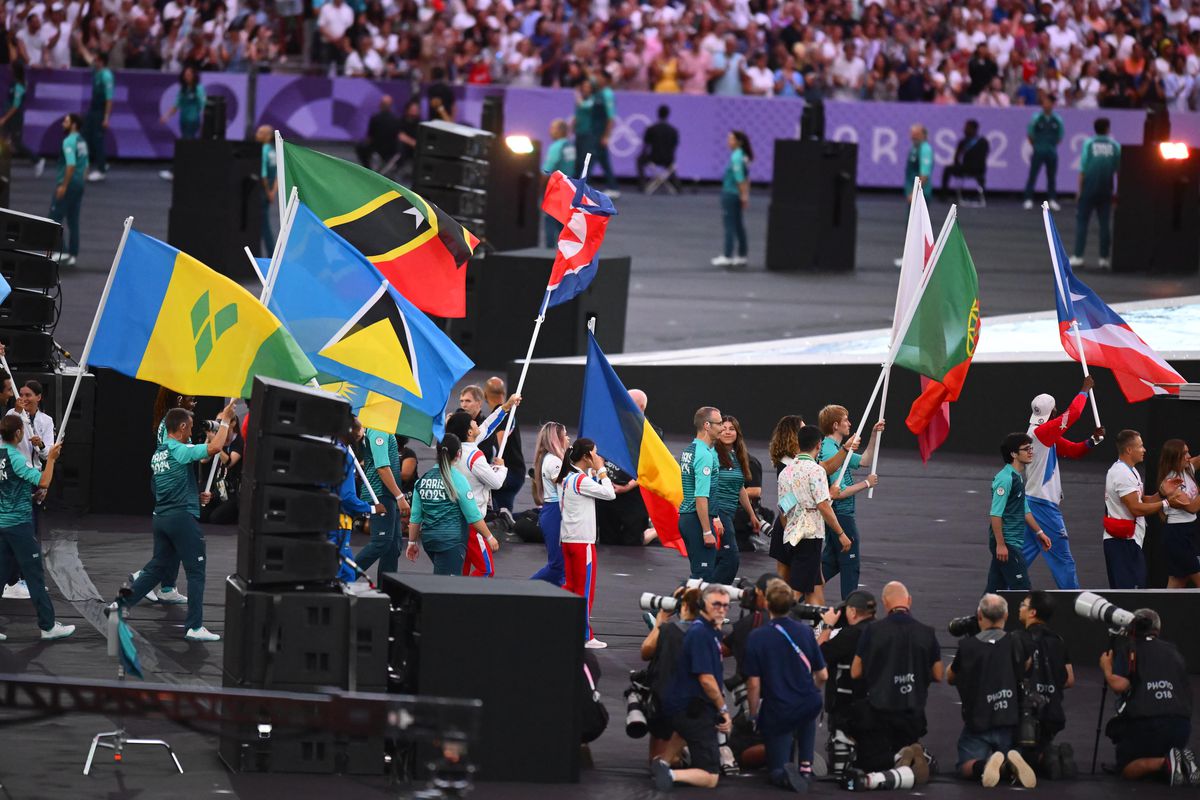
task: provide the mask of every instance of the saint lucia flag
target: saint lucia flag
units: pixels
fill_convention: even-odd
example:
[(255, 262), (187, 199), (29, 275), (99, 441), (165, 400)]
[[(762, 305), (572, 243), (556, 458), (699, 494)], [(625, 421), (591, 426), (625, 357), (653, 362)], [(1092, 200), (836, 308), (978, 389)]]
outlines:
[(320, 388), (343, 397), (350, 403), (353, 412), (365, 428), (384, 431), (418, 440), (432, 446), (435, 438), (440, 439), (444, 434), (444, 425), (441, 414), (431, 415), (424, 414), (408, 405), (349, 382), (327, 375), (322, 375), (318, 377)]
[(149, 236), (130, 229), (119, 263), (115, 265), (110, 292), (98, 312), (100, 318), (88, 360), (89, 365), (108, 367), (135, 378), (165, 385), (187, 395), (250, 397), (253, 378), (258, 375), (304, 384), (318, 373), (281, 322), (244, 288), (184, 253)]

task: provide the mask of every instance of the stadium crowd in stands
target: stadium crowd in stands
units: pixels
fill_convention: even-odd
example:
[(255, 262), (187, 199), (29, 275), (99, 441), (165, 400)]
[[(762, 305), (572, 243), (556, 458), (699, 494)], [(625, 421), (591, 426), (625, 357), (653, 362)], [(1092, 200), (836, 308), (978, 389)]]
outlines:
[(91, 53), (107, 52), (110, 67), (177, 71), (189, 64), (204, 70), (291, 69), (429, 81), (438, 69), (453, 83), (570, 87), (603, 71), (616, 89), (817, 98), (838, 101), (863, 99), (1036, 106), (1039, 92), (1053, 95), (1061, 106), (1195, 108), (1200, 68), (1200, 0), (924, 0), (647, 0), (646, 4), (617, 0), (311, 0), (233, 0), (0, 0), (10, 51), (34, 67), (86, 66)]

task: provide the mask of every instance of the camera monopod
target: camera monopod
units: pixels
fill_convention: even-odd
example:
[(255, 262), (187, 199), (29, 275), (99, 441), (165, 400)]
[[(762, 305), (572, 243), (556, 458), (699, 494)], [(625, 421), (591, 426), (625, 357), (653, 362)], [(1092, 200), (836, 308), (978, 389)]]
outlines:
[[(1102, 675), (1102, 688), (1093, 748), (1091, 767), (1091, 774), (1095, 774), (1097, 766), (1099, 741), (1102, 733), (1104, 712), (1106, 704), (1108, 689), (1107, 679)], [(1119, 628), (1109, 628), (1109, 635), (1108, 652), (1114, 652), (1118, 637), (1124, 636), (1124, 631)]]

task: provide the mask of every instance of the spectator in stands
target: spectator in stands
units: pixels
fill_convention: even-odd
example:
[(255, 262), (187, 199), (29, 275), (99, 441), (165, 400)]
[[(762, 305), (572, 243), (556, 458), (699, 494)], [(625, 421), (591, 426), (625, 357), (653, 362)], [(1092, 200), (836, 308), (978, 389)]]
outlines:
[(711, 92), (716, 95), (733, 96), (742, 96), (745, 74), (745, 58), (737, 49), (738, 44), (736, 36), (730, 35), (725, 37), (723, 51), (713, 56), (713, 69), (716, 74), (713, 80)]
[(985, 185), (986, 177), (987, 158), (990, 147), (987, 138), (979, 136), (979, 122), (974, 119), (968, 119), (964, 125), (963, 136), (957, 144), (953, 162), (944, 167), (941, 187), (942, 195), (948, 197), (949, 193), (949, 182), (952, 177), (976, 179), (981, 187)]
[(865, 75), (867, 70), (862, 58), (857, 55), (855, 45), (851, 40), (843, 45), (842, 51), (832, 63), (832, 79), (834, 90), (832, 100), (849, 101), (861, 99)]
[(350, 49), (346, 34), (354, 23), (354, 10), (343, 0), (328, 0), (321, 5), (317, 18), (317, 60), (322, 63), (333, 63), (339, 66), (345, 62)]
[(775, 80), (774, 75), (768, 65), (768, 57), (766, 52), (760, 51), (754, 54), (751, 64), (745, 68), (745, 77), (743, 90), (746, 95), (765, 97), (769, 97), (774, 93)]
[(670, 172), (668, 179), (677, 192), (681, 188), (677, 177), (674, 173), (675, 156), (679, 141), (679, 135), (677, 129), (669, 123), (670, 107), (664, 104), (659, 106), (657, 113), (657, 122), (649, 127), (643, 135), (643, 148), (637, 159), (637, 167), (639, 186), (645, 191), (645, 167), (650, 163)]
[(366, 77), (376, 79), (383, 77), (385, 65), (378, 52), (373, 49), (371, 38), (368, 34), (362, 34), (357, 38), (355, 47), (345, 59), (344, 74), (349, 77)]
[(784, 58), (782, 66), (774, 72), (774, 95), (781, 97), (800, 97), (804, 94), (805, 84), (803, 73), (797, 67), (795, 57), (788, 53)]

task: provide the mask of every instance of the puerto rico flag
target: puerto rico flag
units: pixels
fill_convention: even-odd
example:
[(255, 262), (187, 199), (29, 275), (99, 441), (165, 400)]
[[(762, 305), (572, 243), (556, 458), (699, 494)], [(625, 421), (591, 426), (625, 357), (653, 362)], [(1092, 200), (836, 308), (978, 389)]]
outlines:
[(556, 258), (547, 288), (549, 295), (547, 308), (569, 301), (586, 289), (594, 278), (598, 267), (598, 253), (604, 237), (609, 218), (618, 214), (609, 196), (590, 187), (583, 179), (570, 179), (559, 170), (549, 177), (542, 207), (544, 211), (564, 225), (558, 241)]
[(1056, 282), (1055, 304), (1058, 318), (1061, 343), (1066, 353), (1077, 362), (1080, 358), (1072, 328), (1077, 323), (1087, 365), (1105, 367), (1112, 371), (1127, 401), (1134, 402), (1145, 400), (1157, 394), (1178, 394), (1178, 387), (1162, 386), (1157, 384), (1186, 383), (1185, 379), (1135, 333), (1122, 317), (1099, 298), (1096, 293), (1074, 275), (1069, 264), (1068, 257), (1047, 207), (1043, 206), (1044, 220)]

